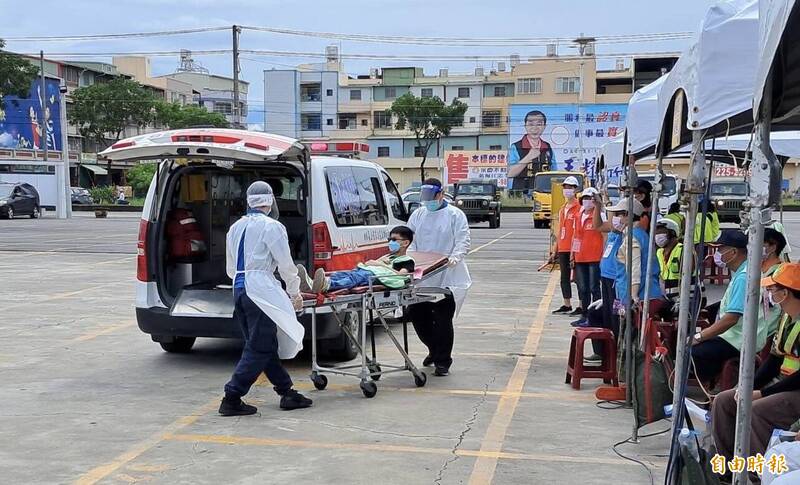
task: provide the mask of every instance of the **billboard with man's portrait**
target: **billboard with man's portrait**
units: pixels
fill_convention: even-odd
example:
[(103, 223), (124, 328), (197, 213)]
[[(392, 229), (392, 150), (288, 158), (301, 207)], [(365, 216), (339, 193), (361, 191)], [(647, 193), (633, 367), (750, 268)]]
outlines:
[(580, 171), (586, 173), (589, 179), (594, 179), (595, 166), (600, 154), (600, 147), (610, 139), (622, 133), (625, 126), (627, 104), (570, 104), (548, 105), (514, 104), (510, 108), (510, 118), (508, 164), (508, 185), (511, 190), (530, 192), (533, 187), (534, 175), (540, 171), (553, 170)]

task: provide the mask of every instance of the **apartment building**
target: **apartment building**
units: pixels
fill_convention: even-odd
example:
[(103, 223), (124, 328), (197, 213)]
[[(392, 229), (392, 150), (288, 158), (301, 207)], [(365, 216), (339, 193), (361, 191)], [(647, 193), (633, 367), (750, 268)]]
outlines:
[[(338, 60), (329, 58), (327, 63), (298, 66), (290, 70), (268, 70), (264, 72), (265, 130), (297, 138), (307, 142), (346, 140), (366, 143), (370, 146), (369, 157), (390, 168), (403, 188), (419, 178), (418, 168), (421, 155), (411, 132), (395, 129), (395, 120), (387, 112), (394, 100), (408, 92), (420, 97), (438, 97), (448, 104), (456, 99), (468, 105), (463, 122), (429, 150), (427, 166), (436, 171), (443, 166), (445, 152), (474, 150), (508, 152), (511, 137), (520, 129), (513, 127), (512, 106), (614, 106), (626, 104), (637, 86), (647, 84), (670, 68), (677, 57), (640, 56), (617, 60), (612, 68), (598, 68), (598, 59), (589, 51), (583, 56), (558, 56), (553, 49), (548, 56), (527, 59), (511, 56), (507, 62), (498, 62), (494, 69), (476, 68), (472, 73), (452, 73), (442, 68), (434, 75), (426, 74), (421, 67), (388, 67), (370, 70), (369, 74), (354, 76), (342, 72)], [(624, 113), (620, 121), (624, 127)], [(592, 135), (601, 135), (597, 129)]]
[[(237, 118), (234, 109), (234, 82), (232, 78), (213, 74), (203, 71), (181, 71), (170, 74), (159, 76), (155, 78), (176, 81), (191, 86), (192, 94), (191, 103), (203, 107), (209, 111), (223, 114), (231, 125), (237, 122)], [(244, 123), (247, 117), (248, 105), (247, 99), (249, 86), (248, 82), (239, 80), (239, 122)]]

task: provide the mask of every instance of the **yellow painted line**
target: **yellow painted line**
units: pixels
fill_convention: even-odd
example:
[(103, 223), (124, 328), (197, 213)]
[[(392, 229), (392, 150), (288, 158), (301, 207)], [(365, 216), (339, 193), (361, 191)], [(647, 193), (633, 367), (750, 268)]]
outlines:
[(138, 457), (159, 444), (172, 435), (184, 428), (194, 423), (202, 416), (214, 409), (219, 405), (219, 399), (215, 398), (214, 400), (204, 405), (198, 409), (192, 414), (181, 417), (177, 419), (166, 427), (133, 446), (128, 450), (107, 463), (94, 468), (77, 479), (74, 483), (76, 485), (92, 485), (107, 477)]
[[(368, 443), (348, 443), (249, 437), (222, 435), (185, 434), (175, 434), (166, 436), (166, 440), (193, 443), (205, 443), (231, 445), (317, 449), (330, 449), (362, 452), (367, 451), (440, 455), (449, 455), (453, 453), (452, 449)], [(454, 452), (460, 456), (493, 459), (525, 460), (576, 463), (639, 466), (638, 464), (617, 458), (588, 457), (538, 453), (509, 453), (459, 449)]]
[(85, 334), (75, 338), (70, 341), (75, 342), (83, 342), (94, 339), (100, 336), (115, 332), (115, 331), (131, 327), (136, 323), (133, 321), (128, 321), (123, 323), (115, 325), (104, 327)]
[[(507, 431), (519, 402), (520, 396), (515, 394), (523, 391), (525, 382), (533, 360), (531, 357), (520, 357), (517, 362), (504, 391), (513, 394), (501, 397), (494, 415), (491, 420), (481, 445), (481, 451), (491, 454), (501, 452)], [(531, 355), (536, 353), (544, 326), (544, 321), (552, 299), (558, 276), (554, 273), (550, 277), (546, 290), (539, 304), (534, 322), (531, 328), (521, 353)], [(490, 456), (481, 456), (475, 462), (469, 483), (471, 485), (487, 485), (492, 482), (497, 464), (497, 459)]]
[(513, 234), (513, 230), (512, 232), (508, 232), (508, 233), (495, 239), (484, 244), (468, 252), (468, 255), (474, 254), (482, 249), (491, 245)]
[(107, 283), (96, 285), (73, 291), (60, 293), (55, 295), (37, 300), (32, 302), (28, 301), (4, 307), (5, 312), (10, 309), (26, 306), (26, 308), (39, 303), (43, 303), (72, 297), (90, 291), (126, 283), (126, 281), (119, 281), (115, 282)]

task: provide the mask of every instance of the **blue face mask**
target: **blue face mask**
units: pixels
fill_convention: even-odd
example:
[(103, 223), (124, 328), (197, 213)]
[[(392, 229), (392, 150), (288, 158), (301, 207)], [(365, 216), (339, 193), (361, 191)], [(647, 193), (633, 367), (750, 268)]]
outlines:
[(441, 202), (437, 200), (433, 200), (429, 201), (425, 201), (424, 203), (427, 210), (432, 211), (430, 212), (435, 211), (439, 209), (441, 205)]
[(392, 240), (388, 242), (388, 247), (390, 252), (392, 253), (396, 253), (400, 250), (401, 246), (399, 242), (394, 240)]

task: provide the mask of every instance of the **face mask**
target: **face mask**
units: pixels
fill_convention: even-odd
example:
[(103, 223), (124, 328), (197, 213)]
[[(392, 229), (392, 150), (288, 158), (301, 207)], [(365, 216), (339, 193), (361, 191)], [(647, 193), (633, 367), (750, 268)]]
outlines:
[(787, 296), (785, 296), (779, 301), (775, 299), (774, 292), (769, 291), (771, 292), (767, 292), (769, 303), (774, 306), (778, 306), (786, 300)]
[(432, 212), (437, 210), (440, 208), (441, 202), (437, 200), (432, 200), (430, 201), (426, 201), (424, 202), (426, 209)]
[(714, 253), (714, 261), (717, 266), (721, 268), (725, 268), (727, 266), (725, 261), (723, 259), (723, 253), (718, 251), (719, 252)]
[(771, 250), (768, 250), (765, 246), (762, 250), (762, 259), (767, 259), (772, 252)]
[(619, 216), (613, 216), (612, 219), (612, 226), (616, 229), (621, 231), (623, 227), (622, 222), (622, 218)]
[(582, 203), (583, 208), (587, 209), (591, 209), (594, 208), (594, 201), (590, 200), (583, 200)]
[(565, 198), (569, 199), (573, 197), (575, 193), (575, 190), (573, 189), (565, 189), (567, 188), (563, 189), (563, 194)]
[(662, 248), (666, 246), (667, 245), (669, 241), (669, 237), (665, 234), (656, 234), (655, 237), (655, 242), (657, 246)]
[(396, 253), (400, 250), (401, 246), (401, 245), (398, 241), (392, 240), (388, 242), (388, 247), (390, 252), (392, 253)]

